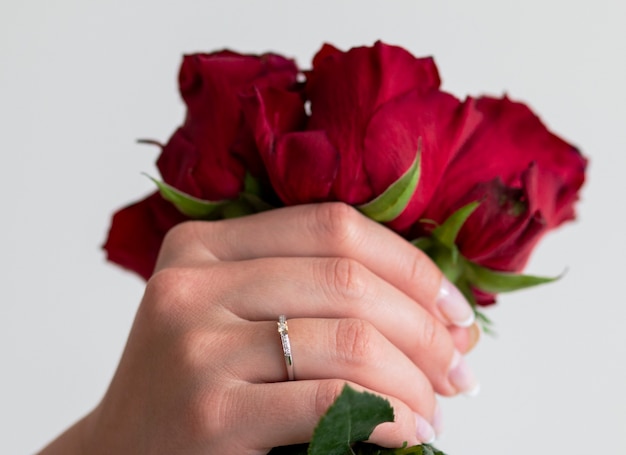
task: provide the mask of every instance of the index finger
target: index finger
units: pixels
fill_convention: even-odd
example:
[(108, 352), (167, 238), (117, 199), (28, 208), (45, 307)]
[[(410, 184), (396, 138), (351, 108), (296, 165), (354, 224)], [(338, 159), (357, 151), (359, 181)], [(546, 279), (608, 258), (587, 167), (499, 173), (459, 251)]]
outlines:
[(341, 203), (324, 203), (320, 204), (294, 206), (269, 211), (241, 218), (211, 222), (193, 222), (180, 225), (168, 234), (157, 263), (157, 270), (173, 265), (184, 266), (204, 264), (214, 261), (238, 261), (266, 257), (344, 257), (354, 259), (416, 301), (444, 324), (467, 328), (474, 323), (474, 312), (462, 295), (443, 275), (437, 266), (421, 251), (397, 234), (382, 225), (367, 218), (348, 205)]

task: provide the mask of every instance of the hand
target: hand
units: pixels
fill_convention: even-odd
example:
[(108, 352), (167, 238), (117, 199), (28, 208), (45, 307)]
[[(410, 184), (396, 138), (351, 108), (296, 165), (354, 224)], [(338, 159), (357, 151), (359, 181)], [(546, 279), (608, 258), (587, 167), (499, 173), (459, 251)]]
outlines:
[[(436, 419), (435, 392), (446, 395), (473, 391), (477, 385), (460, 354), (472, 345), (472, 330), (452, 326), (451, 321), (470, 324), (471, 309), (426, 256), (401, 238), (341, 203), (285, 208), (235, 220), (184, 223), (171, 230), (164, 242), (154, 275), (149, 281), (117, 372), (103, 401), (81, 424), (88, 453), (215, 453), (264, 454), (272, 447), (309, 441), (315, 424), (346, 384), (387, 397), (394, 408), (396, 421), (378, 426), (370, 440), (384, 446), (399, 446), (405, 441), (412, 445), (432, 439)], [(279, 314), (287, 314), (296, 381), (289, 382), (276, 323)]]

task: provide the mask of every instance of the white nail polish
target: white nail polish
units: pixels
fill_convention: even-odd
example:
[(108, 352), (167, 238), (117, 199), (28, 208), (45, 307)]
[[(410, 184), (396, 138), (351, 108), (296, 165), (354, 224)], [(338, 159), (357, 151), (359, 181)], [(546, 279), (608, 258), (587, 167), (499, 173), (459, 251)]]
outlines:
[(443, 432), (443, 417), (441, 409), (441, 405), (437, 402), (436, 406), (432, 421), (432, 426), (435, 431), (436, 437), (440, 437)]
[(435, 441), (436, 437), (435, 431), (431, 425), (419, 414), (415, 413), (416, 425), (416, 435), (419, 441), (423, 443), (430, 444)]
[(448, 378), (451, 384), (456, 388), (458, 392), (470, 397), (477, 396), (480, 390), (480, 385), (476, 379), (471, 369), (461, 354), (457, 351), (455, 351), (448, 375)]
[(469, 327), (475, 322), (475, 315), (471, 306), (467, 301), (462, 294), (450, 281), (443, 277), (440, 288), (437, 301), (440, 310), (447, 319), (453, 324), (459, 327)]

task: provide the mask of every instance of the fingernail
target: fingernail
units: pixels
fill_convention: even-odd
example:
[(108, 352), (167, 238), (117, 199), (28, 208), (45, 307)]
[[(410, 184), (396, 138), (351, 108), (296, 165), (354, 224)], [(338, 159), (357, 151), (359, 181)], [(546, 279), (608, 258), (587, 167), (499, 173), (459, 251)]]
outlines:
[(465, 353), (467, 353), (473, 349), (481, 338), (481, 330), (478, 324), (476, 323), (475, 323), (470, 326), (469, 331), (469, 343)]
[(438, 296), (437, 302), (441, 311), (448, 320), (453, 324), (459, 327), (469, 327), (474, 323), (475, 317), (473, 309), (458, 289), (447, 279), (443, 276)]
[(435, 432), (436, 436), (436, 437), (440, 437), (443, 432), (443, 417), (440, 404), (438, 403), (437, 402), (433, 416), (432, 422), (432, 426)]
[(435, 431), (433, 428), (423, 417), (416, 413), (415, 415), (416, 421), (416, 435), (419, 441), (423, 443), (430, 444), (435, 441), (436, 436)]
[(480, 389), (480, 385), (476, 379), (472, 371), (462, 355), (457, 351), (455, 351), (448, 376), (450, 383), (456, 388), (458, 392), (462, 393), (467, 396), (473, 397), (479, 394)]

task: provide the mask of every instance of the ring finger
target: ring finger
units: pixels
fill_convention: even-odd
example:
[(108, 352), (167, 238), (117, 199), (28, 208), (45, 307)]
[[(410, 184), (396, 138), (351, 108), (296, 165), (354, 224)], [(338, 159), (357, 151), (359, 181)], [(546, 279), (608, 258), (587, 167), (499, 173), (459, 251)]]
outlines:
[[(289, 334), (295, 379), (300, 380), (339, 379), (355, 383), (381, 394), (398, 398), (419, 414), (430, 420), (435, 409), (435, 395), (427, 378), (414, 364), (367, 321), (356, 319), (306, 319), (288, 319)], [(284, 356), (276, 323), (266, 322), (241, 322), (238, 329), (234, 329), (238, 335), (238, 345), (247, 347), (232, 354), (232, 374), (241, 380), (253, 383), (268, 383), (286, 381), (287, 373)]]

